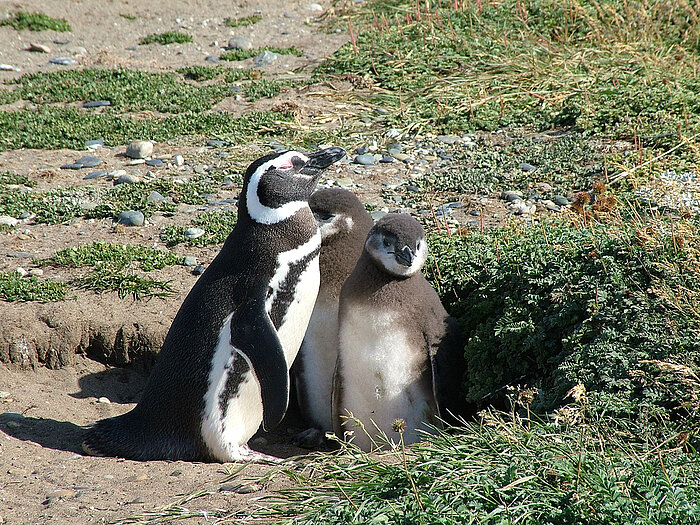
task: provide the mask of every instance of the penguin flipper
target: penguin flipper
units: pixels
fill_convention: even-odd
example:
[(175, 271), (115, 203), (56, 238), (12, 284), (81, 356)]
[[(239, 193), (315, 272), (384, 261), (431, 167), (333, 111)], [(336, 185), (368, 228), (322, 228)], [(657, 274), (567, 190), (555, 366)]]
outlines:
[(260, 384), (263, 407), (263, 429), (267, 431), (273, 428), (281, 422), (287, 410), (289, 395), (289, 374), (284, 351), (275, 328), (265, 308), (264, 293), (250, 295), (249, 299), (237, 308), (231, 320), (231, 344), (238, 350), (247, 357)]

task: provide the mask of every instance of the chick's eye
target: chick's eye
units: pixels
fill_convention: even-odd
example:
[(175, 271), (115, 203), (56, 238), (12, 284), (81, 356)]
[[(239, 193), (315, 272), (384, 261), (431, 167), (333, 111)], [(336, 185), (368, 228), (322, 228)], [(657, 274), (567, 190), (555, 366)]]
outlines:
[(383, 238), (383, 244), (385, 247), (389, 247), (390, 246), (390, 242), (387, 238)]

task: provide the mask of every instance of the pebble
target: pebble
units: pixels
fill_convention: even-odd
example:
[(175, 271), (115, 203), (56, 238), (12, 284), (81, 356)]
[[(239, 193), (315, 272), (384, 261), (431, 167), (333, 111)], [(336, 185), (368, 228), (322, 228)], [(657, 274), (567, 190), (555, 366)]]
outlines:
[(192, 267), (197, 266), (197, 261), (196, 257), (192, 256), (185, 256), (183, 259), (183, 265), (185, 266)]
[(44, 272), (43, 269), (37, 268), (33, 268), (28, 271), (28, 274), (31, 276), (39, 277), (43, 276)]
[(206, 56), (204, 60), (211, 63), (217, 64), (220, 62), (219, 57), (220, 56), (214, 55), (208, 55), (210, 56)]
[(180, 470), (175, 470), (169, 474), (171, 475), (169, 476), (178, 477), (180, 476), (184, 473)]
[(88, 148), (93, 148), (98, 149), (102, 147), (104, 147), (104, 139), (100, 138), (98, 139), (86, 140), (84, 145)]
[(192, 274), (197, 276), (203, 274), (205, 270), (205, 267), (202, 265), (198, 265), (194, 267), (192, 271)]
[(377, 221), (388, 214), (389, 213), (383, 210), (376, 210), (370, 213), (370, 215), (373, 220)]
[(74, 58), (70, 57), (55, 57), (57, 58), (52, 58), (48, 61), (51, 63), (59, 65), (72, 65), (76, 64), (76, 60)]
[(462, 140), (459, 136), (452, 134), (448, 135), (440, 135), (436, 137), (438, 141), (447, 144), (456, 144), (462, 142)]
[(121, 174), (114, 182), (114, 185), (117, 185), (127, 183), (136, 183), (140, 181), (140, 178), (137, 176), (132, 174), (124, 173), (125, 174)]
[(381, 163), (393, 163), (397, 160), (395, 158), (389, 155), (383, 155), (379, 161)]
[(523, 162), (519, 165), (521, 170), (526, 171), (535, 171), (537, 168), (529, 163)]
[(133, 159), (126, 162), (125, 165), (128, 166), (142, 165), (146, 163), (145, 159), (139, 158), (137, 159)]
[(111, 402), (109, 398), (103, 396), (103, 397), (98, 398), (97, 402), (101, 404), (111, 404)]
[(23, 268), (22, 267), (18, 267), (15, 269), (15, 273), (19, 274), (22, 277), (26, 276), (28, 272)]
[(248, 50), (253, 48), (253, 44), (251, 40), (245, 37), (239, 36), (234, 36), (229, 39), (227, 47), (229, 49)]
[(117, 223), (126, 226), (143, 226), (145, 219), (144, 215), (141, 211), (135, 210), (130, 210), (121, 212), (117, 219)]
[(0, 64), (0, 71), (20, 71), (20, 68), (17, 67), (12, 65), (6, 64)]
[(174, 164), (177, 166), (183, 166), (184, 164), (184, 157), (182, 156), (183, 155), (177, 154), (173, 157)]
[(207, 146), (212, 147), (224, 147), (229, 146), (229, 143), (225, 141), (219, 140), (210, 140), (207, 142)]
[(34, 258), (38, 257), (34, 254), (27, 252), (22, 251), (19, 251), (15, 252), (10, 252), (6, 253), (7, 257), (18, 258)]
[(363, 155), (369, 152), (369, 148), (367, 146), (363, 145), (355, 149), (355, 153), (358, 155)]
[(13, 227), (18, 224), (19, 221), (13, 217), (5, 215), (1, 215), (3, 216), (0, 216), (0, 225), (8, 225)]
[(396, 153), (391, 155), (397, 160), (403, 162), (409, 162), (413, 160), (409, 155), (402, 153)]
[(71, 164), (64, 165), (59, 168), (64, 169), (77, 169), (94, 167), (102, 163), (102, 160), (98, 157), (92, 155), (88, 155), (80, 158)]
[(145, 481), (149, 479), (147, 474), (146, 473), (142, 473), (140, 474), (134, 475), (127, 478), (126, 481), (133, 482), (138, 482)]
[(283, 55), (266, 50), (256, 56), (253, 61), (256, 67), (263, 67), (267, 65), (281, 57)]
[(503, 191), (501, 194), (501, 199), (505, 200), (512, 203), (522, 199), (523, 197), (522, 193), (518, 191)]
[(145, 161), (145, 165), (152, 167), (162, 167), (164, 164), (162, 160), (160, 159), (150, 159)]
[(569, 200), (565, 196), (559, 195), (554, 195), (552, 199), (552, 200), (556, 205), (561, 206), (565, 206), (569, 204)]
[(147, 202), (162, 202), (166, 201), (166, 199), (163, 195), (156, 191), (152, 191), (149, 195), (147, 199)]
[(34, 43), (30, 43), (26, 50), (32, 52), (49, 53), (52, 51), (51, 50), (48, 46), (40, 44)]
[(29, 212), (23, 212), (19, 217), (21, 220), (29, 218), (31, 215), (31, 213)]
[(364, 165), (374, 165), (375, 163), (375, 158), (373, 154), (369, 154), (367, 153), (365, 154), (358, 155), (354, 158), (353, 162), (357, 164)]
[(544, 201), (545, 208), (550, 211), (559, 212), (561, 212), (561, 207), (551, 201)]
[(200, 228), (193, 227), (186, 230), (185, 234), (184, 234), (186, 238), (191, 240), (196, 239), (200, 237), (205, 234), (205, 230), (204, 230)]
[(83, 103), (83, 107), (85, 108), (89, 108), (102, 107), (111, 106), (111, 101), (107, 100), (99, 100), (95, 101), (87, 101)]
[(343, 188), (348, 188), (353, 186), (354, 182), (352, 178), (348, 177), (341, 177), (336, 180), (337, 185)]
[(109, 173), (106, 171), (95, 171), (88, 174), (84, 177), (84, 180), (89, 180), (93, 179), (106, 177)]
[(154, 146), (152, 142), (148, 141), (142, 141), (132, 141), (127, 148), (126, 153), (127, 156), (134, 159), (142, 159), (151, 156), (153, 152)]

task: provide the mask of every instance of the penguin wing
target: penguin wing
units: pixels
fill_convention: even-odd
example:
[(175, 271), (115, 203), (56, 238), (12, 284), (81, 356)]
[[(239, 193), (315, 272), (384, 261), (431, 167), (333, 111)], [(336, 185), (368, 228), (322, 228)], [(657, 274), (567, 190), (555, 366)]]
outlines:
[(464, 354), (464, 338), (457, 322), (454, 318), (448, 316), (444, 320), (444, 331), (441, 338), (430, 342), (430, 354), (434, 395), (440, 412), (441, 418), (449, 423), (455, 423), (460, 415), (464, 415), (465, 409), (465, 403), (463, 399), (462, 384), (464, 380), (465, 365)]
[(265, 308), (265, 289), (257, 293), (252, 293), (236, 310), (231, 319), (231, 344), (247, 357), (260, 384), (263, 407), (263, 429), (267, 431), (280, 423), (287, 410), (289, 391), (289, 375), (284, 351), (275, 328)]

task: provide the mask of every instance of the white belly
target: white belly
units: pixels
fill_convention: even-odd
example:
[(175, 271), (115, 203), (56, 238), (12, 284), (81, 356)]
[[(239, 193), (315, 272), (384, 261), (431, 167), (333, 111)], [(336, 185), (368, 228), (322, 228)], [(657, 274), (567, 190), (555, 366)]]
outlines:
[(333, 374), (338, 352), (338, 300), (321, 292), (316, 302), (302, 345), (299, 358), (303, 361), (301, 380), (299, 385), (302, 410), (315, 426), (325, 431), (333, 431), (331, 404)]
[(350, 311), (340, 320), (339, 337), (342, 389), (338, 416), (350, 413), (363, 424), (369, 436), (350, 421), (345, 422), (344, 430), (354, 430), (354, 443), (364, 450), (373, 449), (371, 438), (377, 434), (377, 428), (393, 441), (398, 441), (399, 435), (392, 430), (392, 425), (398, 418), (406, 421), (405, 442), (410, 443), (421, 439), (417, 429), (428, 430), (424, 423), (435, 423), (436, 405), (433, 395), (431, 382), (421, 378), (428, 354), (426, 348), (410, 348), (406, 336), (397, 330), (395, 316), (383, 311), (367, 312), (358, 308)]

